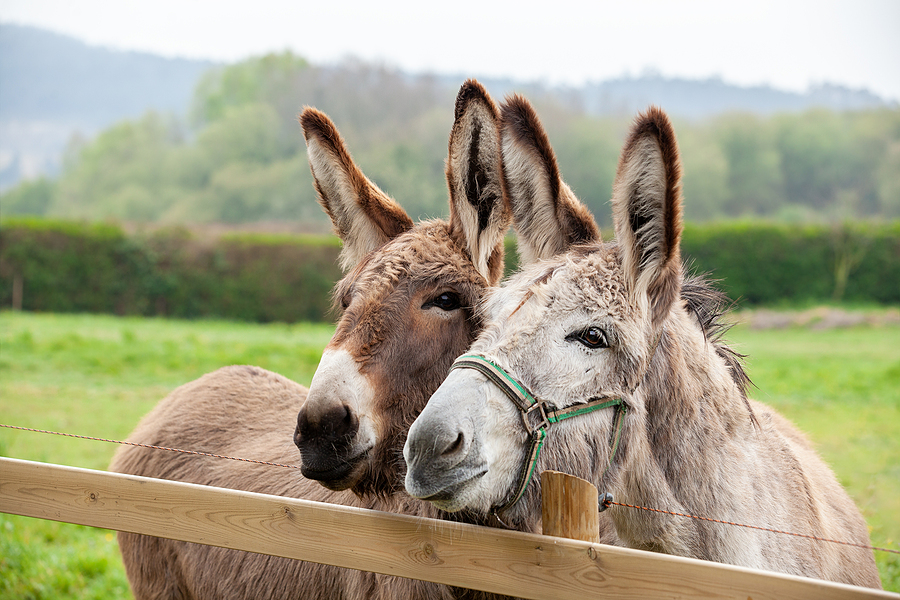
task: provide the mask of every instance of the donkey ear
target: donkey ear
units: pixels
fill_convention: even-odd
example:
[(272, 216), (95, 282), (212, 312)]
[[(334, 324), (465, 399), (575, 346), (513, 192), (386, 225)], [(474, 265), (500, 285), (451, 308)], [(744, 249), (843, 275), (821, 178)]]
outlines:
[(492, 285), (501, 278), (503, 270), (503, 239), (510, 225), (511, 218), (503, 180), (503, 170), (500, 146), (500, 117), (498, 108), (481, 84), (471, 78), (462, 85), (456, 99), (454, 124), (450, 136), (446, 174), (450, 195), (450, 234), (466, 247), (477, 270)]
[(623, 253), (622, 260), (626, 281), (633, 292), (647, 297), (650, 301), (651, 317), (655, 325), (663, 319), (678, 296), (681, 272), (680, 241), (682, 226), (681, 185), (681, 167), (675, 133), (667, 116), (660, 108), (653, 107), (638, 116), (620, 157), (614, 186), (612, 202), (616, 235)]
[(561, 178), (554, 153), (547, 136), (531, 104), (518, 94), (508, 97), (502, 109), (502, 150), (507, 186), (513, 213), (513, 222), (518, 235), (518, 250), (524, 264), (566, 252), (574, 244), (600, 240), (600, 231), (590, 213)]
[(340, 258), (341, 267), (346, 271), (361, 260), (368, 253), (400, 234), (412, 228), (413, 222), (400, 206), (366, 177), (353, 161), (336, 127), (325, 114), (311, 107), (306, 107), (299, 118), (307, 145), (308, 157), (319, 202), (332, 220), (334, 233), (342, 239), (343, 247)]

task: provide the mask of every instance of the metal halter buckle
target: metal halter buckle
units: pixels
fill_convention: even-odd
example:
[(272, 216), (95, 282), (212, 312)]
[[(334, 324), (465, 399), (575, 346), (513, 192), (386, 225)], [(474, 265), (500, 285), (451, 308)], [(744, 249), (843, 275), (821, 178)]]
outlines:
[[(524, 410), (520, 410), (525, 429), (529, 434), (533, 434), (535, 431), (548, 428), (550, 424), (550, 421), (547, 414), (545, 404), (543, 401), (538, 400), (535, 404)], [(529, 423), (529, 416), (535, 413), (535, 411), (539, 413), (540, 420), (533, 426)]]

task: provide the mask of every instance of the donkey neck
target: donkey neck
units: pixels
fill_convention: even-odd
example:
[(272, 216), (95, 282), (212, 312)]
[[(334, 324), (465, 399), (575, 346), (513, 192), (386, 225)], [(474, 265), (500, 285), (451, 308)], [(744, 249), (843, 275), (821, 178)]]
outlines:
[[(740, 501), (737, 490), (721, 483), (728, 480), (728, 472), (740, 458), (745, 444), (754, 442), (752, 418), (740, 386), (734, 381), (724, 360), (686, 313), (673, 311), (645, 377), (635, 394), (634, 410), (629, 411), (627, 447), (615, 492), (626, 502), (676, 512), (684, 512), (717, 518), (731, 514)], [(622, 536), (638, 547), (715, 559), (707, 531), (680, 517), (642, 511), (638, 514), (623, 513), (623, 508), (612, 515)]]
[[(742, 390), (733, 378), (725, 361), (718, 353), (714, 343), (706, 339), (685, 313), (675, 313), (668, 321), (648, 370), (640, 387), (646, 409), (647, 429), (652, 446), (658, 451), (702, 442), (702, 448), (719, 445), (722, 441), (746, 434), (751, 423), (749, 406)], [(674, 433), (680, 430), (693, 435), (692, 439)]]

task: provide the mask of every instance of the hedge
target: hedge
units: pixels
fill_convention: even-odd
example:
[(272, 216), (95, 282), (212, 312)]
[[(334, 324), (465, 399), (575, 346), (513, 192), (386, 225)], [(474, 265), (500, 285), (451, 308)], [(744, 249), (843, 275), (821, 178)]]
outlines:
[(720, 281), (720, 287), (742, 306), (804, 305), (812, 303), (841, 301), (859, 303), (900, 304), (900, 221), (887, 223), (846, 223), (838, 225), (793, 225), (752, 222), (737, 222), (712, 225), (685, 225), (681, 252), (694, 271), (710, 273), (713, 278)]
[(24, 288), (21, 301), (22, 310), (57, 312), (100, 312), (124, 315), (167, 316), (185, 318), (221, 318), (263, 322), (319, 321), (328, 318), (331, 286), (342, 275), (336, 261), (340, 248), (334, 237), (233, 235), (210, 239), (198, 238), (183, 228), (163, 229), (150, 234), (126, 235), (120, 228), (109, 225), (80, 224), (55, 221), (9, 219), (0, 225), (0, 306), (11, 307), (14, 277), (20, 277)]
[[(330, 288), (341, 275), (337, 262), (339, 243), (332, 236), (264, 236), (243, 234), (204, 239), (183, 228), (162, 229), (151, 233), (127, 234), (117, 225), (80, 223), (35, 219), (8, 219), (0, 223), (0, 307), (12, 307), (14, 280), (24, 289), (19, 301), (23, 310), (55, 312), (89, 312), (189, 318), (221, 318), (263, 322), (329, 320)], [(712, 225), (686, 225), (681, 250), (694, 271), (709, 272), (741, 306), (803, 304), (838, 301), (900, 305), (900, 222), (794, 226), (741, 222)], [(507, 241), (507, 265), (512, 270), (517, 263), (512, 239)]]

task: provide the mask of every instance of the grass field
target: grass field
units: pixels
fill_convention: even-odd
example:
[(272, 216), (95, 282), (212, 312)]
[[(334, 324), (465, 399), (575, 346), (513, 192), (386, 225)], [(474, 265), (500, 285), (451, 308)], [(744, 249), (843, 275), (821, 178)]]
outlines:
[[(126, 437), (145, 413), (173, 388), (226, 364), (256, 364), (307, 385), (333, 328), (322, 325), (259, 325), (206, 321), (193, 322), (73, 315), (43, 315), (0, 312), (0, 423), (119, 439)], [(900, 548), (900, 327), (862, 327), (820, 331), (802, 328), (760, 331), (738, 326), (728, 336), (747, 357), (748, 371), (756, 386), (751, 395), (777, 408), (806, 431), (864, 512), (875, 546)], [(113, 532), (0, 514), (0, 599), (129, 598), (129, 592)], [(112, 444), (0, 429), (0, 455), (104, 470), (116, 448)], [(885, 588), (900, 592), (900, 556), (876, 552)]]

